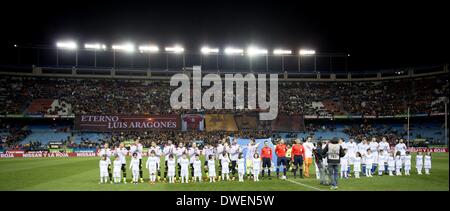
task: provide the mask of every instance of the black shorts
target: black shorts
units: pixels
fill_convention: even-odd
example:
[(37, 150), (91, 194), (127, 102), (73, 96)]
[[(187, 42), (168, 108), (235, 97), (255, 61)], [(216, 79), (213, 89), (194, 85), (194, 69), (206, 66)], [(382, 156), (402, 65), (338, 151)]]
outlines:
[(271, 159), (269, 158), (262, 158), (263, 168), (267, 167), (270, 168), (271, 166)]
[(294, 155), (294, 165), (297, 165), (302, 166), (303, 164), (303, 156), (299, 155)]
[(286, 167), (287, 161), (286, 157), (277, 157), (277, 166), (280, 166), (282, 163), (284, 167), (285, 165)]

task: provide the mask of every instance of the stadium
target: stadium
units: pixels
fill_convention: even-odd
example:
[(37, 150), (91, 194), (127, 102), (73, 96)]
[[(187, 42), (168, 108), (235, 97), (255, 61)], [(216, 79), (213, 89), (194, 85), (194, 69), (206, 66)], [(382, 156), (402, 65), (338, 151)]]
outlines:
[[(183, 45), (170, 39), (158, 42), (123, 39), (117, 42), (99, 42), (97, 38), (73, 38), (55, 39), (45, 45), (27, 42), (8, 42), (7, 46), (1, 48), (0, 73), (0, 191), (7, 191), (87, 191), (328, 191), (332, 190), (367, 191), (449, 191), (448, 123), (449, 68), (448, 61), (409, 65), (397, 64), (389, 68), (367, 68), (354, 65), (353, 53), (345, 50), (324, 50), (308, 47), (272, 44), (266, 47), (258, 42), (239, 42), (235, 45), (195, 42)], [(337, 164), (333, 164), (330, 150), (334, 145), (338, 146)], [(268, 113), (275, 114), (274, 118), (263, 118)], [(202, 181), (193, 181), (197, 174)]]

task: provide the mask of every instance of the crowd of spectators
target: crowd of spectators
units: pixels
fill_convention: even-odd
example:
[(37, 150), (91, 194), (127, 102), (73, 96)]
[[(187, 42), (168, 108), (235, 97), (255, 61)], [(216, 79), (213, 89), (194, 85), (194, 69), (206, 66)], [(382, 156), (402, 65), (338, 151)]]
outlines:
[[(290, 115), (302, 114), (319, 116), (342, 115), (368, 115), (373, 116), (406, 114), (408, 106), (412, 113), (422, 113), (443, 112), (445, 97), (449, 94), (448, 79), (445, 75), (436, 77), (426, 78), (377, 81), (343, 82), (279, 82), (279, 113)], [(170, 105), (170, 97), (172, 92), (176, 87), (169, 86), (168, 81), (134, 81), (103, 79), (53, 79), (49, 78), (3, 77), (0, 86), (0, 114), (22, 114), (33, 99), (56, 99), (63, 105), (70, 104), (72, 108), (72, 114), (148, 114), (189, 113), (193, 110), (173, 110)], [(247, 111), (238, 109), (233, 111), (227, 110), (208, 110), (202, 112), (211, 113), (220, 113), (229, 112), (238, 113)]]

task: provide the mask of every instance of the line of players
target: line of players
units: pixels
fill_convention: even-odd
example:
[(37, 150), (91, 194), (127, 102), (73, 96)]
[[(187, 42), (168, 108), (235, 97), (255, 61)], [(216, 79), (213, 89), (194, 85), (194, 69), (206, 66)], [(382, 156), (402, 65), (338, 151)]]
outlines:
[[(177, 148), (170, 140), (165, 144), (162, 150), (153, 141), (149, 150), (150, 153), (145, 166), (149, 170), (150, 180), (152, 184), (161, 179), (161, 158), (164, 158), (165, 166), (163, 180), (174, 184), (176, 174), (181, 183), (189, 182), (189, 171), (192, 181), (202, 181), (202, 168), (204, 168), (206, 175), (210, 182), (214, 182), (217, 180), (234, 180), (237, 173), (240, 182), (244, 182), (244, 175), (247, 174), (247, 178), (255, 181), (259, 181), (259, 173), (263, 178), (266, 171), (270, 179), (270, 169), (272, 166), (272, 148), (268, 146), (268, 142), (265, 142), (265, 146), (261, 149), (261, 155), (257, 152), (258, 144), (253, 140), (246, 146), (247, 150), (245, 158), (242, 152), (243, 150), (236, 140), (232, 141), (229, 145), (225, 138), (215, 147), (207, 143), (204, 149), (205, 161), (202, 166), (199, 158), (200, 152), (199, 148), (193, 142), (189, 148), (184, 147), (183, 143), (179, 143)], [(129, 168), (132, 170), (132, 183), (143, 182), (142, 159), (143, 146), (139, 142), (138, 138), (128, 151), (122, 143), (112, 151), (106, 143), (99, 153), (102, 158), (100, 162), (100, 183), (106, 183), (109, 179), (111, 183), (118, 183), (122, 180), (126, 184), (126, 156), (131, 153), (132, 157)], [(284, 171), (284, 178), (286, 178), (286, 166), (290, 157), (286, 159), (286, 153), (288, 149), (282, 139), (275, 149), (275, 152), (278, 157), (277, 166), (283, 167)], [(295, 167), (296, 165), (299, 170), (303, 164), (304, 151), (301, 144), (298, 142), (293, 148), (292, 159)], [(216, 174), (216, 160), (218, 160), (218, 174)], [(111, 164), (114, 167), (113, 176), (111, 173)], [(116, 159), (111, 163), (111, 158), (113, 154)], [(277, 176), (279, 176), (279, 168), (277, 168)], [(299, 174), (302, 175), (301, 169)], [(175, 169), (177, 169), (177, 175)]]
[[(340, 174), (341, 178), (349, 178), (351, 166), (353, 166), (353, 171), (355, 175), (355, 178), (359, 178), (361, 173), (367, 177), (372, 177), (378, 170), (378, 175), (380, 176), (384, 174), (401, 176), (402, 172), (406, 175), (410, 175), (412, 165), (411, 161), (412, 157), (405, 144), (401, 138), (392, 151), (389, 144), (383, 136), (381, 141), (377, 142), (376, 138), (372, 138), (369, 143), (365, 138), (360, 143), (356, 144), (352, 138), (348, 142), (344, 142), (341, 138), (340, 143), (345, 152), (345, 156), (340, 159)], [(416, 169), (418, 174), (422, 176), (422, 169), (425, 169), (425, 174), (429, 176), (431, 167), (431, 154), (429, 151), (425, 156), (419, 152), (416, 156)], [(326, 158), (322, 161), (326, 166)]]

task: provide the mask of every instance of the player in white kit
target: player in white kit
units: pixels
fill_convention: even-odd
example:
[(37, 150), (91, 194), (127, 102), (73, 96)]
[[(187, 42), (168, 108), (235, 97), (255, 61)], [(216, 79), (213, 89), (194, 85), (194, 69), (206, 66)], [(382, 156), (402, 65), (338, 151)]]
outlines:
[(109, 164), (107, 160), (107, 156), (105, 155), (103, 155), (99, 163), (100, 175), (100, 180), (99, 184), (106, 183), (108, 180), (108, 168)]
[(189, 158), (190, 168), (192, 180), (195, 180), (194, 175), (193, 162), (194, 164), (195, 156), (196, 154), (200, 154), (200, 150), (198, 148), (195, 142), (193, 142), (190, 147), (186, 151)]
[(404, 162), (403, 162), (406, 155), (407, 148), (408, 147), (404, 144), (403, 139), (400, 139), (398, 143), (395, 147), (395, 153), (397, 156), (397, 152), (400, 152), (400, 157), (403, 165)]
[(119, 156), (116, 155), (115, 159), (113, 163), (113, 175), (114, 183), (120, 183), (121, 179), (121, 175), (122, 161), (121, 161)]
[(405, 175), (409, 176), (410, 175), (411, 165), (411, 156), (409, 151), (407, 151), (406, 154), (404, 162), (404, 169)]
[(128, 151), (125, 147), (123, 143), (120, 143), (119, 147), (115, 149), (115, 155), (119, 157), (122, 164), (121, 169), (123, 177), (123, 183), (127, 184), (126, 179), (126, 175), (127, 177), (126, 170), (127, 172), (126, 165), (126, 156), (128, 155)]
[(370, 147), (373, 159), (372, 169), (371, 170), (371, 174), (374, 174), (376, 169), (377, 169), (378, 163), (378, 158), (379, 152), (378, 154), (379, 148), (379, 144), (376, 139), (377, 138), (373, 137), (369, 145), (369, 147)]
[(384, 154), (384, 150), (380, 149), (378, 155), (378, 163), (377, 161), (378, 165), (377, 164), (378, 172), (378, 176), (382, 176), (385, 171), (386, 171), (385, 166), (386, 159), (387, 157), (385, 153)]
[(348, 170), (349, 156), (346, 149), (345, 151), (344, 149), (345, 154), (344, 156), (340, 158), (340, 177), (343, 178), (348, 178)]
[(166, 181), (168, 174), (168, 164), (169, 156), (172, 155), (172, 158), (174, 152), (175, 146), (173, 145), (171, 140), (168, 140), (167, 144), (164, 146), (163, 151), (164, 158), (165, 164), (164, 181)]
[(425, 155), (424, 159), (424, 163), (425, 173), (426, 175), (430, 175), (430, 170), (432, 166), (431, 163), (431, 152), (429, 152)]
[(151, 151), (146, 163), (146, 167), (149, 171), (149, 174), (150, 184), (155, 184), (156, 179), (158, 170), (159, 168), (159, 157), (157, 157), (155, 151)]
[(103, 148), (99, 150), (99, 156), (104, 157), (102, 156), (106, 156), (106, 160), (108, 164), (108, 170), (107, 168), (108, 174), (108, 178), (109, 176), (110, 183), (113, 183), (113, 180), (111, 170), (111, 166), (112, 162), (111, 162), (110, 158), (112, 154), (112, 152), (109, 147), (109, 144), (107, 143), (105, 143)]
[(370, 149), (371, 148), (367, 149), (367, 153), (365, 157), (367, 158), (365, 159), (366, 165), (366, 177), (373, 177), (372, 174), (372, 168), (375, 158), (374, 160), (374, 156), (371, 151)]
[(209, 175), (208, 168), (208, 162), (210, 155), (216, 155), (214, 154), (215, 152), (215, 148), (209, 143), (207, 143), (204, 149), (203, 149), (205, 157), (205, 160), (203, 165), (205, 169), (206, 177), (206, 178), (210, 177), (207, 175)]
[[(180, 161), (183, 155), (184, 153), (185, 155), (186, 149), (187, 148), (185, 148), (183, 143), (181, 141), (178, 145), (178, 147), (174, 149), (174, 153), (176, 158), (178, 169), (178, 175), (179, 179), (178, 177), (179, 180), (181, 176), (181, 163)], [(188, 161), (189, 163), (189, 160)]]
[(212, 182), (215, 182), (216, 172), (216, 170), (214, 157), (211, 153), (211, 155), (209, 155), (208, 164), (207, 162), (208, 171), (208, 175), (210, 180), (210, 184)]
[(244, 181), (245, 167), (245, 159), (243, 158), (243, 154), (241, 153), (240, 152), (239, 157), (237, 164), (238, 172), (239, 182), (243, 182)]
[(353, 159), (353, 169), (355, 174), (355, 178), (360, 178), (361, 166), (361, 154), (358, 152), (356, 152), (356, 154), (354, 158)]
[(348, 162), (348, 172), (349, 176), (351, 176), (350, 174), (351, 168), (354, 164), (353, 163), (355, 156), (356, 158), (357, 147), (356, 142), (355, 144), (354, 139), (350, 139), (349, 142), (346, 143), (347, 153), (349, 157)]
[(181, 183), (185, 183), (184, 182), (188, 183), (189, 181), (189, 159), (187, 157), (186, 153), (184, 153), (179, 160), (179, 166), (181, 167), (180, 171)]
[(253, 160), (252, 162), (253, 157), (257, 150), (259, 143), (256, 143), (255, 145), (255, 141), (254, 139), (250, 139), (250, 141), (247, 146), (247, 149), (245, 157), (246, 163), (246, 170), (247, 178), (250, 178), (252, 174), (252, 166)]
[(379, 144), (379, 149), (383, 150), (383, 153), (385, 157), (385, 166), (384, 168), (386, 172), (388, 171), (388, 167), (387, 158), (389, 157), (390, 147), (389, 143), (388, 143), (386, 138), (384, 137), (383, 137), (381, 142)]
[(140, 161), (138, 157), (138, 153), (134, 152), (136, 153), (133, 153), (133, 156), (130, 163), (130, 168), (132, 172), (132, 180), (133, 184), (137, 184), (139, 179), (140, 173), (139, 175), (140, 167)]
[(402, 174), (401, 170), (402, 168), (403, 160), (402, 162), (401, 152), (399, 151), (397, 151), (395, 158), (395, 159), (396, 175), (399, 176), (403, 175)]
[(395, 159), (394, 154), (395, 153), (391, 152), (388, 157), (387, 160), (388, 166), (389, 176), (393, 176), (393, 172), (395, 171)]
[(159, 182), (161, 175), (160, 167), (162, 152), (160, 146), (157, 145), (156, 142), (152, 141), (151, 144), (151, 146), (148, 151), (150, 152), (153, 151), (155, 152), (155, 155), (158, 159), (158, 164), (157, 175), (157, 179)]
[(169, 183), (174, 183), (175, 181), (175, 170), (176, 162), (173, 154), (169, 154), (168, 159), (166, 161), (167, 171), (166, 171), (169, 181)]
[(135, 141), (135, 143), (130, 147), (130, 151), (133, 155), (135, 153), (137, 154), (137, 158), (139, 161), (139, 174), (140, 182), (143, 183), (143, 177), (142, 164), (142, 160), (143, 146), (140, 142), (140, 137), (138, 137)]
[(222, 169), (221, 171), (221, 175), (223, 180), (230, 180), (229, 173), (230, 173), (229, 171), (230, 159), (227, 152), (223, 152), (223, 154), (221, 160), (220, 159)]
[(369, 149), (369, 146), (366, 139), (364, 138), (362, 142), (358, 144), (358, 151), (359, 151), (361, 155), (361, 159), (362, 171), (365, 175), (366, 171), (366, 159), (367, 149)]
[(423, 161), (423, 157), (422, 152), (418, 152), (416, 156), (416, 167), (418, 175), (422, 175)]
[(242, 150), (241, 151), (240, 145), (237, 144), (237, 139), (234, 139), (230, 147), (229, 146), (229, 151), (228, 151), (231, 164), (231, 170), (232, 178), (234, 181), (237, 171), (237, 162), (240, 154)]
[(253, 178), (255, 182), (258, 181), (259, 181), (259, 175), (261, 168), (261, 160), (258, 153), (255, 153), (252, 161), (253, 163), (252, 162), (253, 167), (252, 168)]
[(193, 177), (193, 181), (196, 182), (198, 178), (199, 183), (200, 182), (202, 181), (202, 164), (198, 154), (194, 154), (193, 167), (193, 173), (194, 171)]

